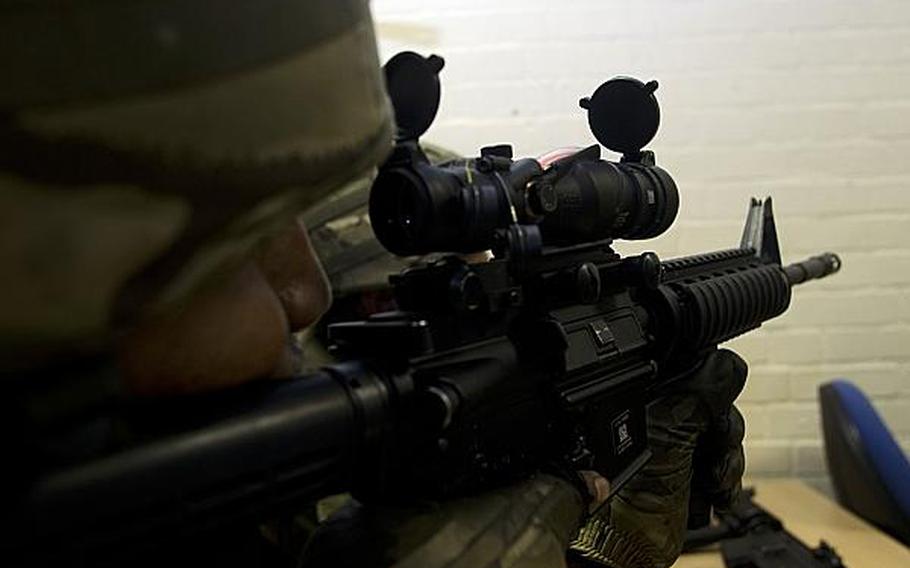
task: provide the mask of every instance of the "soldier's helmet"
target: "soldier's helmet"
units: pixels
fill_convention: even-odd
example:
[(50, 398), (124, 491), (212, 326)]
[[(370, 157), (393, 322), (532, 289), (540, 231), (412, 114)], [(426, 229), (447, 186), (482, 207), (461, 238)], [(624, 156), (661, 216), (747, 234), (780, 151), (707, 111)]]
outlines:
[(171, 309), (241, 260), (256, 242), (341, 187), (365, 176), (390, 151), (393, 129), (377, 56), (373, 28), (366, 0), (247, 0), (228, 2), (189, 0), (126, 1), (86, 0), (67, 2), (36, 0), (2, 4), (0, 13), (0, 201), (0, 365), (7, 368), (60, 351), (103, 349), (116, 331), (142, 315)]

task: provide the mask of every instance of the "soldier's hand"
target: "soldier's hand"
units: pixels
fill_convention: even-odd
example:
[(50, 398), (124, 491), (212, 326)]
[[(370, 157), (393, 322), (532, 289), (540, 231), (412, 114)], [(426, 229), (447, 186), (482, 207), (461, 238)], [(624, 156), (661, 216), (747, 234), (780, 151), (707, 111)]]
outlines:
[[(320, 527), (304, 554), (302, 566), (441, 566), (485, 566), (562, 567), (565, 546), (585, 514), (585, 506), (600, 504), (610, 491), (605, 479), (593, 472), (579, 472), (582, 483), (548, 475), (539, 475), (529, 480), (471, 498), (399, 508), (347, 506)], [(716, 496), (725, 497), (737, 487), (742, 471), (741, 451), (737, 452), (742, 437), (731, 428), (725, 430), (734, 437), (723, 444), (717, 420), (732, 404), (745, 382), (746, 364), (732, 352), (722, 351), (710, 355), (686, 381), (683, 389), (656, 402), (649, 409), (649, 443), (655, 456), (592, 521), (608, 525), (603, 543), (609, 565), (619, 568), (669, 566), (679, 554), (686, 525), (694, 456), (701, 437), (714, 431), (712, 448), (724, 450), (712, 456), (709, 451), (701, 456), (712, 464), (707, 470), (718, 480)], [(587, 486), (587, 499), (579, 491), (581, 485)]]
[(691, 490), (694, 486), (701, 498), (696, 500), (720, 508), (728, 506), (738, 492), (744, 467), (742, 444), (744, 425), (742, 417), (732, 404), (745, 384), (747, 365), (739, 356), (729, 350), (718, 350), (707, 356), (698, 368), (682, 381), (674, 392), (654, 402), (648, 409), (648, 442), (654, 457), (611, 501), (609, 507), (588, 521), (580, 536), (588, 536), (588, 544), (599, 538), (597, 550), (585, 549), (584, 542), (573, 543), (573, 547), (604, 564), (617, 567), (636, 566), (663, 568), (673, 563), (680, 553), (688, 521)]

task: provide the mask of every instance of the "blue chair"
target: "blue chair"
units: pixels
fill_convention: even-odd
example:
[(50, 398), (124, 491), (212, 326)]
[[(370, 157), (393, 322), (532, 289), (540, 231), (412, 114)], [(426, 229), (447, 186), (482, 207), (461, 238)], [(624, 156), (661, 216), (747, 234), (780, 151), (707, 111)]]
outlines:
[(820, 386), (819, 392), (826, 457), (831, 479), (840, 504), (910, 546), (910, 463), (883, 421), (861, 390), (847, 380), (836, 380)]

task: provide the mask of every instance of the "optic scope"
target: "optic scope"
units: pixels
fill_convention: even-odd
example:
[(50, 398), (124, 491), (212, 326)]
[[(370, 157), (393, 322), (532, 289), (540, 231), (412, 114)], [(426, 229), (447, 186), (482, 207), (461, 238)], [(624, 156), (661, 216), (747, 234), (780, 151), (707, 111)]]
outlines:
[(429, 128), (438, 108), (440, 92), (438, 74), (443, 65), (442, 58), (406, 52), (394, 56), (385, 66), (387, 85), (399, 127), (395, 150), (374, 181), (370, 197), (370, 217), (377, 239), (391, 252), (403, 256), (442, 252), (472, 252), (497, 248), (507, 237), (525, 241), (520, 250), (531, 251), (543, 246), (562, 246), (611, 239), (645, 239), (658, 236), (670, 227), (678, 211), (678, 191), (669, 173), (654, 164), (653, 152), (641, 150), (656, 134), (659, 123), (659, 108), (654, 94), (657, 84), (620, 76), (603, 83), (590, 98), (582, 99), (593, 135), (606, 147), (623, 155), (619, 163), (600, 159), (600, 146), (594, 145), (545, 165), (532, 158), (514, 160), (510, 145), (483, 147), (479, 157), (432, 165), (418, 144), (418, 138)]

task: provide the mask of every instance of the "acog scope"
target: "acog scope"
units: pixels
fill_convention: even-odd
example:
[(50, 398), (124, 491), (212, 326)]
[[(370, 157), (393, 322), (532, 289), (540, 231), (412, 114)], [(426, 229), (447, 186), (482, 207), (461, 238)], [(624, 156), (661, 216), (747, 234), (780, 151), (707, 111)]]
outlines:
[(624, 155), (620, 162), (602, 161), (597, 144), (545, 164), (531, 158), (513, 160), (511, 146), (504, 145), (482, 148), (480, 157), (432, 164), (416, 141), (434, 119), (439, 101), (438, 71), (442, 68), (442, 59), (405, 52), (393, 57), (384, 69), (399, 128), (395, 151), (375, 178), (370, 195), (370, 219), (377, 238), (391, 252), (403, 256), (442, 252), (472, 252), (497, 248), (506, 237), (523, 241), (521, 251), (552, 245), (562, 246), (608, 239), (646, 239), (658, 236), (670, 227), (678, 211), (678, 191), (669, 173), (654, 164), (653, 153), (641, 150), (655, 135), (659, 121), (659, 108), (654, 94), (657, 84), (619, 77), (602, 84), (590, 98), (582, 99), (581, 106), (587, 110), (592, 132), (603, 145)]

